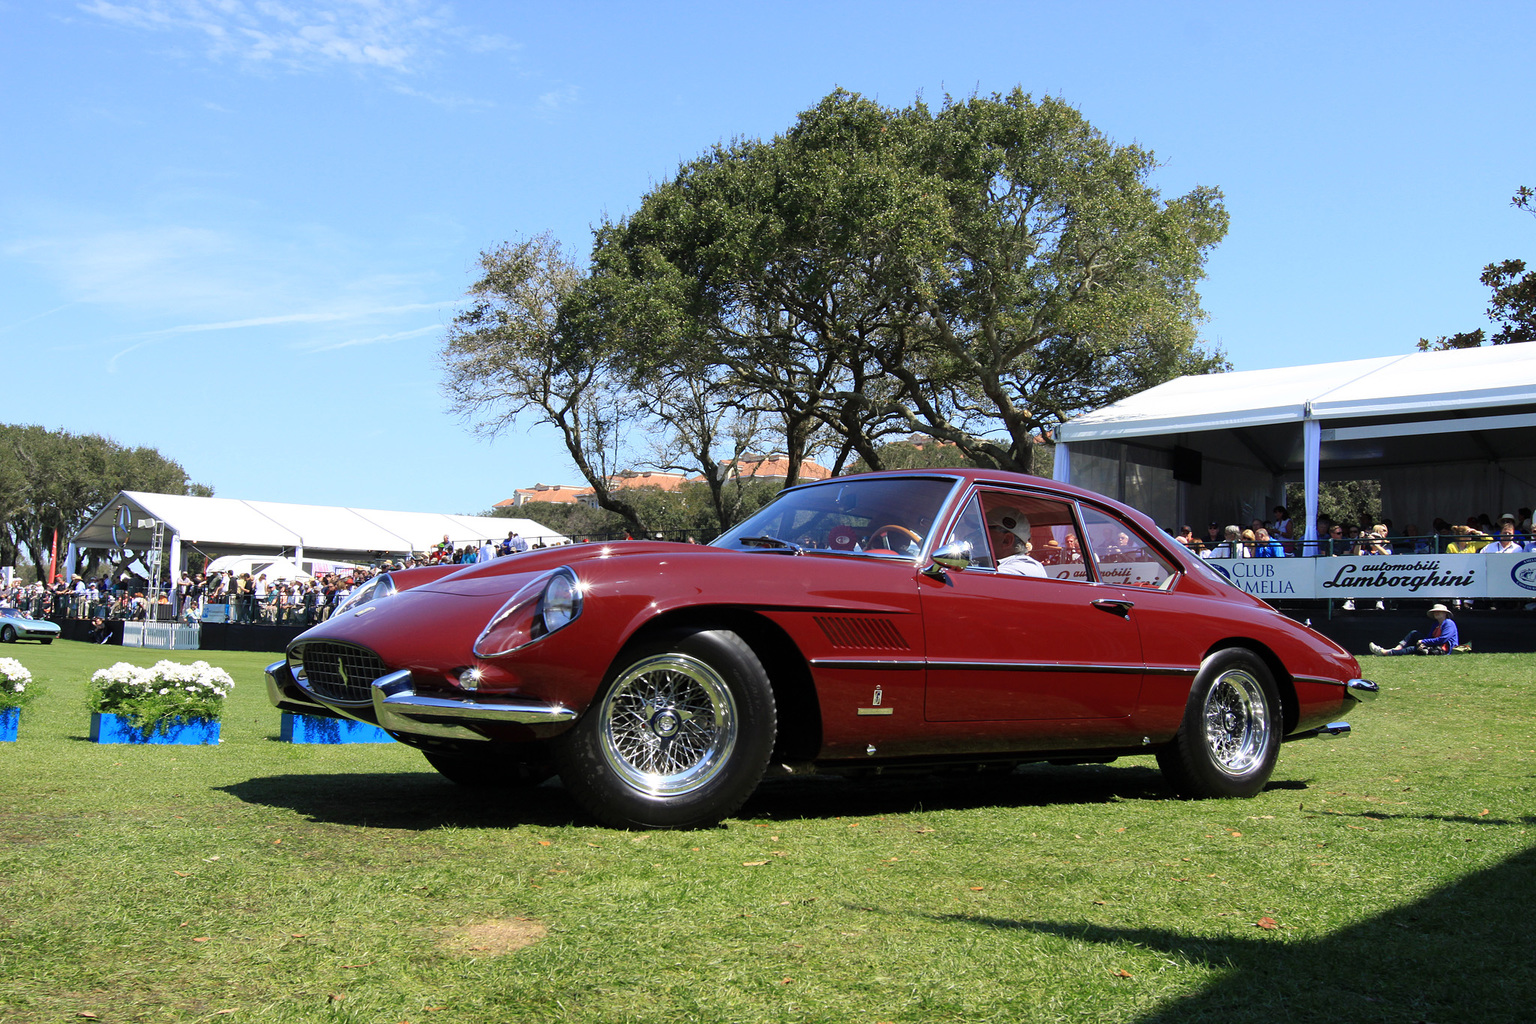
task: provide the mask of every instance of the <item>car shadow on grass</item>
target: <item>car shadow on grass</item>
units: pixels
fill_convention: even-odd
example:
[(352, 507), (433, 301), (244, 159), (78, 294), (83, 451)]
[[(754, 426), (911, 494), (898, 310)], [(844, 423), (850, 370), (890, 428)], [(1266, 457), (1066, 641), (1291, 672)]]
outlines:
[(1424, 898), (1315, 939), (1291, 940), (1286, 931), (1294, 922), (1278, 921), (1269, 929), (1248, 921), (1224, 935), (1215, 924), (1208, 935), (1085, 921), (1047, 921), (944, 914), (933, 919), (996, 933), (1026, 932), (1155, 953), (1222, 971), (1220, 978), (1198, 993), (1171, 1001), (1137, 1019), (1139, 1024), (1225, 1022), (1255, 1018), (1294, 1021), (1429, 1021), (1526, 1022), (1536, 1001), (1536, 916), (1529, 911), (1536, 894), (1536, 851), (1535, 847), (1449, 883)]
[[(965, 770), (873, 774), (846, 776), (827, 774), (767, 778), (733, 817), (796, 820), (983, 808), (1019, 808), (1175, 799), (1157, 768), (1138, 766), (1080, 765), (1026, 765), (1008, 773)], [(296, 774), (254, 778), (220, 788), (243, 802), (285, 808), (317, 822), (412, 830), (441, 827), (502, 828), (524, 825), (596, 825), (569, 797), (557, 778), (534, 787), (465, 789), (431, 772), (400, 773)], [(1272, 781), (1270, 788), (1306, 788), (1305, 782)]]
[(1038, 807), (1062, 804), (1094, 804), (1125, 800), (1160, 800), (1173, 798), (1156, 768), (1082, 765), (1067, 766), (1028, 765), (1011, 772), (965, 770), (917, 772), (907, 770), (875, 774), (841, 776), (833, 774), (765, 779), (737, 816), (788, 820), (970, 809), (986, 807)]
[(584, 817), (556, 782), (507, 790), (462, 788), (432, 772), (297, 774), (258, 777), (217, 788), (246, 803), (284, 808), (315, 822), (380, 828), (422, 831), (442, 827), (473, 828), (504, 828), (522, 825), (564, 826), (581, 822)]

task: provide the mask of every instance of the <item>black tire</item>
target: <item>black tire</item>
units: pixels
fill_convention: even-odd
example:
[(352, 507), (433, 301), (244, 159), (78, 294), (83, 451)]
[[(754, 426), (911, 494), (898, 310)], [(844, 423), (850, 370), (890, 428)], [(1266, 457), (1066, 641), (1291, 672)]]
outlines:
[(8, 643), (15, 643), (17, 639), (15, 628), (7, 624), (2, 628), (0, 628), (0, 642)]
[(1229, 649), (1212, 654), (1200, 668), (1190, 693), (1183, 721), (1173, 741), (1157, 752), (1157, 760), (1166, 779), (1179, 795), (1191, 799), (1252, 797), (1263, 789), (1275, 766), (1283, 730), (1278, 692), (1267, 668), (1259, 658), (1247, 650)]
[(433, 752), (423, 751), (423, 755), (431, 766), (448, 780), (464, 788), (480, 790), (511, 790), (536, 786), (555, 774), (551, 765), (525, 761), (498, 745), (486, 750), (464, 753)]
[(618, 828), (690, 828), (714, 824), (740, 807), (761, 780), (776, 741), (776, 705), (768, 677), (755, 653), (736, 633), (723, 630), (687, 630), (669, 633), (631, 645), (618, 658), (600, 695), (554, 748), (561, 777), (569, 793), (598, 820)]

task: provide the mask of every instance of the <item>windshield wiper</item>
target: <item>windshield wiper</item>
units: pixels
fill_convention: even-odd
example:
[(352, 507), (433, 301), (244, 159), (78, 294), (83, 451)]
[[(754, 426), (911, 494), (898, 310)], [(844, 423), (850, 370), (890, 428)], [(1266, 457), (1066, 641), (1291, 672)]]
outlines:
[(796, 555), (803, 554), (803, 550), (800, 546), (776, 537), (766, 535), (762, 536), (738, 538), (738, 542), (744, 546), (771, 549), (779, 549), (792, 551)]

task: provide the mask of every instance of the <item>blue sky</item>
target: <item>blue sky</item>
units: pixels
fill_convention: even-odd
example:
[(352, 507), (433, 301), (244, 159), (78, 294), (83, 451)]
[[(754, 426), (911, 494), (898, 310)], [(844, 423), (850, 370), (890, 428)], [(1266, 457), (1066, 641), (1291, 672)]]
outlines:
[(1344, 5), (1017, 3), (540, 4), (395, 0), (0, 0), (0, 348), (6, 372), (0, 422), (36, 423), (158, 448), (224, 497), (477, 513), (524, 485), (580, 481), (550, 431), (518, 428), (491, 442), (475, 437), (446, 409), (436, 354), (486, 247), (548, 229), (584, 261), (595, 224), (630, 212), (647, 189), (719, 140), (772, 135), (837, 86), (896, 105), (1012, 89), (1065, 98), (1111, 139), (1150, 147), (1163, 163), (1153, 181), (1170, 198), (1200, 183), (1224, 190), (1233, 226), (1207, 267), (1204, 334), (1242, 370), (1407, 352), (1419, 338), (1486, 326), (1482, 265), (1515, 256), (1536, 262), (1536, 220), (1508, 206), (1517, 185), (1536, 185), (1531, 5), (1393, 3)]

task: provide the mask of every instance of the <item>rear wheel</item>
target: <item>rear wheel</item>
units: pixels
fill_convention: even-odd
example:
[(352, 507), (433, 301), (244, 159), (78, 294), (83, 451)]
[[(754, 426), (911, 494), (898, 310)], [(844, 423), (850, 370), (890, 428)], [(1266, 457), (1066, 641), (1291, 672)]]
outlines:
[(1250, 797), (1261, 791), (1271, 775), (1278, 757), (1282, 728), (1277, 690), (1268, 670), (1258, 657), (1245, 650), (1229, 649), (1212, 654), (1201, 667), (1191, 690), (1183, 720), (1173, 741), (1157, 753), (1159, 766), (1176, 792), (1188, 798)]
[(5, 625), (0, 631), (0, 642), (8, 643), (12, 643), (16, 642), (17, 636), (15, 629), (9, 625)]
[(685, 828), (712, 824), (739, 808), (759, 783), (774, 747), (777, 709), (766, 673), (752, 649), (735, 633), (722, 630), (689, 630), (665, 634), (631, 646), (620, 656), (602, 694), (555, 748), (564, 787), (592, 814), (607, 824), (623, 828)]

